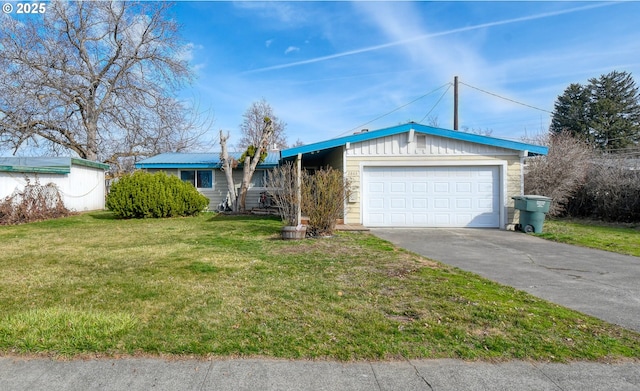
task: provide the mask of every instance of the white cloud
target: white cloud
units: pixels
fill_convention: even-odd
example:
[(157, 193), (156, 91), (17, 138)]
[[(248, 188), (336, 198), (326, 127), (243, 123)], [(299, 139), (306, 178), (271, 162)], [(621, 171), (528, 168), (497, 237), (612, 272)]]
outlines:
[(301, 12), (299, 7), (294, 3), (275, 1), (257, 2), (259, 1), (233, 1), (232, 5), (238, 9), (245, 10), (266, 20), (273, 21), (278, 21), (289, 26), (297, 25), (304, 22), (305, 17)]
[(274, 39), (270, 39), (266, 41), (265, 40), (265, 45), (268, 49), (274, 41)]
[(194, 56), (194, 50), (198, 50), (203, 49), (203, 45), (197, 45), (193, 43), (190, 42), (182, 46), (176, 53), (176, 59), (181, 61), (185, 61), (189, 62), (193, 60)]
[[(417, 48), (418, 43), (436, 38), (494, 27), (539, 19), (566, 14), (612, 5), (617, 3), (599, 3), (568, 9), (491, 22), (457, 28), (433, 33), (424, 31), (418, 32), (409, 26), (424, 28), (424, 21), (418, 23), (417, 13), (406, 11), (407, 7), (412, 7), (416, 5), (409, 2), (395, 2), (391, 3), (375, 2), (356, 2), (355, 4), (367, 12), (392, 36), (396, 36), (397, 40), (385, 43), (336, 53), (329, 55), (317, 57), (311, 59), (256, 69), (246, 72), (251, 73), (269, 71), (310, 64), (394, 47), (410, 47), (414, 52), (418, 52)], [(402, 14), (414, 20), (395, 19), (394, 15)], [(453, 50), (446, 45), (442, 46), (448, 50)], [(458, 58), (458, 63), (462, 61)]]
[(293, 52), (297, 52), (300, 51), (300, 47), (290, 46), (285, 50), (284, 54), (286, 55)]

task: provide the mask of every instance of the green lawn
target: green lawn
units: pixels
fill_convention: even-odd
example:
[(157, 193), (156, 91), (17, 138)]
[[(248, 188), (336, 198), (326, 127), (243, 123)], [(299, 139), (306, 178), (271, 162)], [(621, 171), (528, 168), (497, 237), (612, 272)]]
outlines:
[(640, 257), (640, 225), (635, 225), (617, 226), (600, 222), (573, 220), (555, 219), (557, 220), (549, 220), (544, 223), (543, 233), (538, 235), (544, 238), (559, 242), (587, 247)]
[(355, 360), (375, 360), (407, 358), (520, 359), (547, 360), (611, 360), (640, 356), (640, 335), (491, 282), (477, 276), (411, 254), (367, 233), (341, 233), (331, 238), (290, 241), (279, 240), (280, 221), (268, 218), (234, 217), (206, 214), (198, 217), (157, 220), (115, 220), (108, 211), (19, 226), (0, 227), (0, 352), (6, 354), (85, 355), (157, 354), (211, 356), (259, 356), (289, 358)]

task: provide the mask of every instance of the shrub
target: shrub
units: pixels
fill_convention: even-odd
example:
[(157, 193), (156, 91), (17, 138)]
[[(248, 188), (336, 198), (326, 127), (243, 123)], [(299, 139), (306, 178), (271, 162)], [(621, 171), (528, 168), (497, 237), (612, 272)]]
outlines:
[(269, 194), (278, 210), (280, 216), (283, 222), (291, 227), (297, 225), (298, 207), (296, 183), (297, 179), (297, 169), (292, 163), (288, 163), (275, 168), (269, 173), (266, 181), (266, 185), (269, 190)]
[(640, 171), (637, 167), (633, 167), (633, 162), (623, 158), (608, 157), (600, 160), (593, 164), (587, 175), (585, 184), (577, 191), (575, 196), (569, 204), (568, 211), (571, 216), (580, 217), (594, 218), (612, 222), (640, 222)]
[(11, 196), (6, 197), (0, 204), (0, 225), (8, 225), (32, 222), (67, 216), (72, 213), (65, 207), (58, 188), (55, 184), (49, 183), (45, 185), (41, 185), (37, 176), (34, 183), (27, 177), (25, 177), (26, 185), (22, 190), (16, 189)]
[(592, 149), (585, 143), (566, 133), (545, 136), (547, 140), (539, 140), (550, 146), (548, 155), (528, 159), (524, 181), (524, 188), (525, 194), (543, 195), (552, 198), (549, 214), (555, 216), (563, 214), (569, 201), (578, 189), (584, 184), (587, 173), (594, 155)]
[(197, 215), (208, 206), (209, 200), (195, 189), (192, 184), (182, 181), (178, 177), (161, 172), (153, 174), (141, 171), (122, 176), (112, 185), (106, 201), (106, 207), (122, 218), (146, 218), (151, 217), (155, 218)]
[(309, 219), (309, 225), (307, 232), (314, 236), (321, 236), (332, 235), (335, 228), (336, 220), (343, 217), (345, 202), (350, 193), (350, 184), (347, 178), (345, 179), (342, 172), (329, 167), (313, 173), (304, 172), (302, 184), (302, 208), (305, 214)]

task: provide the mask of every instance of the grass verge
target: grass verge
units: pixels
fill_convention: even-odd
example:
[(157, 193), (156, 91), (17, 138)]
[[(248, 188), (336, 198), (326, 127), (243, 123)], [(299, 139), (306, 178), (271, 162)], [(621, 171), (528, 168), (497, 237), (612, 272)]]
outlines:
[(304, 359), (381, 360), (401, 358), (427, 358), (569, 360), (612, 360), (640, 356), (640, 335), (459, 270), (417, 256), (366, 233), (341, 233), (331, 238), (296, 241), (279, 241), (280, 222), (269, 218), (220, 216), (208, 214), (197, 217), (155, 220), (115, 220), (108, 211), (0, 229), (0, 352), (57, 355), (102, 354), (164, 354), (210, 356), (261, 356)]
[(564, 243), (576, 245), (640, 257), (640, 226), (628, 225), (620, 226), (599, 222), (574, 220), (555, 219), (544, 222), (544, 232), (538, 236), (551, 240)]

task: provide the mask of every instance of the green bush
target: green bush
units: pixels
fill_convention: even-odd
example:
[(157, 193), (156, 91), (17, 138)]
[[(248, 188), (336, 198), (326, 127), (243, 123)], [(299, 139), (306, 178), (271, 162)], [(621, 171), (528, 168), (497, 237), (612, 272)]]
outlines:
[(138, 171), (132, 174), (128, 174), (120, 178), (112, 185), (106, 201), (106, 207), (121, 218), (155, 218), (197, 215), (208, 206), (209, 200), (197, 191), (190, 183), (184, 182), (175, 176), (160, 172), (154, 174)]

